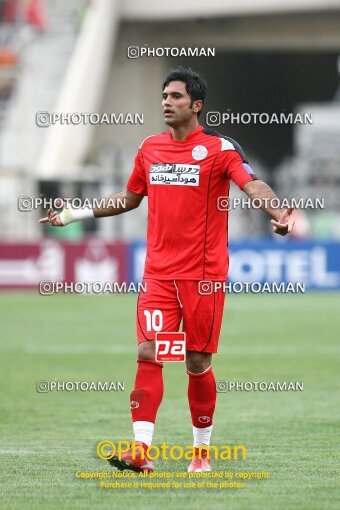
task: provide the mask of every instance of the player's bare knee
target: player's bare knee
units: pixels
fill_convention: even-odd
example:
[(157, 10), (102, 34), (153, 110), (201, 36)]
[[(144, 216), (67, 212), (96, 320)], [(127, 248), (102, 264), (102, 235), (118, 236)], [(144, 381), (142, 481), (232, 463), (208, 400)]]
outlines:
[(150, 360), (154, 361), (155, 359), (155, 342), (153, 341), (147, 341), (140, 343), (138, 346), (138, 359), (145, 360)]
[(188, 371), (194, 373), (199, 373), (203, 372), (208, 369), (211, 364), (211, 359), (212, 355), (209, 353), (205, 353), (193, 351), (187, 351), (186, 358), (186, 366)]

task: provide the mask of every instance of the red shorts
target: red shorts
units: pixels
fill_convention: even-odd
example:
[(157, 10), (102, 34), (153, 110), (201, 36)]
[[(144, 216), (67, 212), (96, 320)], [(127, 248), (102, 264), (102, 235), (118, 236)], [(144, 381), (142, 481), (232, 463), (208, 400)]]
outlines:
[(192, 280), (164, 280), (146, 279), (142, 282), (146, 285), (146, 291), (140, 291), (137, 307), (137, 318), (136, 322), (138, 343), (155, 339), (155, 333), (159, 331), (170, 332), (178, 332), (183, 318), (182, 330), (186, 333), (186, 348), (192, 351), (216, 353), (217, 351), (224, 306), (225, 292), (221, 289), (206, 295), (201, 295), (198, 288), (199, 282)]

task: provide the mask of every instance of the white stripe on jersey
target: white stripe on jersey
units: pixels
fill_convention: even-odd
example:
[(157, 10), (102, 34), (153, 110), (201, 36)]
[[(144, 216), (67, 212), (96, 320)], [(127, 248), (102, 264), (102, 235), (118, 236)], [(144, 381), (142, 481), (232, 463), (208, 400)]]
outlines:
[(232, 150), (236, 150), (233, 144), (226, 139), (222, 138), (220, 138), (220, 139), (222, 143), (221, 147), (221, 151)]
[(157, 135), (150, 135), (144, 139), (139, 147), (139, 149), (141, 149), (144, 143), (147, 139), (152, 137)]

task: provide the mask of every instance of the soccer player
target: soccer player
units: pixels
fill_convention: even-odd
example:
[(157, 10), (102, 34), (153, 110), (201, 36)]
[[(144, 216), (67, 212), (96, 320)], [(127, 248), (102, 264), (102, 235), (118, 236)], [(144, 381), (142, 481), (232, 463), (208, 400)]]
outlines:
[[(208, 447), (210, 443), (216, 399), (215, 379), (211, 364), (212, 354), (217, 352), (225, 298), (223, 289), (204, 295), (200, 281), (226, 282), (228, 267), (227, 231), (228, 213), (218, 208), (218, 198), (228, 196), (230, 179), (252, 199), (261, 200), (262, 208), (270, 217), (274, 232), (284, 236), (293, 229), (292, 209), (282, 210), (270, 207), (270, 199), (278, 199), (268, 185), (256, 178), (241, 147), (231, 138), (204, 128), (198, 121), (206, 96), (206, 83), (198, 74), (189, 69), (181, 67), (171, 71), (164, 81), (162, 89), (162, 106), (165, 123), (169, 128), (166, 132), (148, 137), (142, 143), (137, 153), (132, 173), (124, 191), (114, 195), (100, 208), (74, 209), (65, 207), (60, 214), (48, 209), (48, 216), (39, 220), (57, 226), (62, 226), (86, 217), (98, 218), (117, 215), (137, 208), (146, 195), (148, 199), (148, 216), (147, 249), (144, 276), (147, 291), (139, 293), (136, 322), (138, 345), (137, 373), (130, 401), (135, 443), (145, 450), (151, 445), (157, 412), (163, 397), (162, 363), (155, 361), (155, 332), (160, 331), (178, 332), (182, 320), (186, 338), (186, 365), (188, 377), (188, 400), (192, 419), (193, 439), (196, 454), (187, 470), (195, 472), (210, 471), (211, 467), (204, 448), (199, 453), (199, 447)], [(155, 468), (148, 456), (139, 454), (135, 454), (131, 450), (120, 457), (113, 457), (110, 462), (120, 469), (131, 469), (137, 471), (151, 471)], [(115, 208), (116, 199), (125, 199), (125, 208), (121, 200)]]

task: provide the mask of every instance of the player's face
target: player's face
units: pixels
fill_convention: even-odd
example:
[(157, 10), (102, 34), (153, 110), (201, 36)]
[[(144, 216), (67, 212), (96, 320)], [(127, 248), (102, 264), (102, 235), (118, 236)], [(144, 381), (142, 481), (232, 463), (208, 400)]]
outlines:
[(180, 81), (173, 81), (168, 84), (163, 91), (162, 96), (162, 104), (164, 120), (164, 123), (172, 127), (177, 127), (187, 123), (200, 109), (200, 105), (201, 101), (194, 101), (191, 107), (191, 98), (187, 92), (185, 83)]

